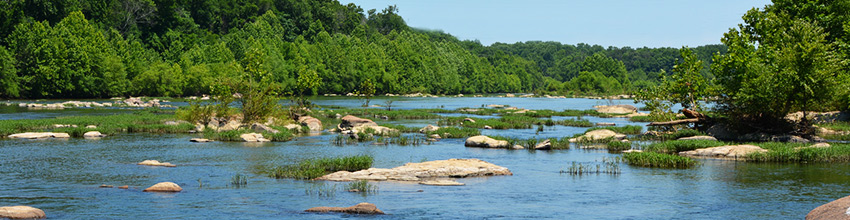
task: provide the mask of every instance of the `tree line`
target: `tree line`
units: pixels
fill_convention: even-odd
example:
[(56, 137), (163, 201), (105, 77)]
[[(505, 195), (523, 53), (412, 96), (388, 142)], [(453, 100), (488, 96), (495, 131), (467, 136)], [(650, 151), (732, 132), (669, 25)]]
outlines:
[[(376, 93), (426, 93), (437, 94), (527, 92), (567, 94), (611, 94), (626, 93), (657, 84), (659, 80), (680, 56), (674, 48), (606, 48), (596, 45), (564, 45), (552, 42), (531, 42), (485, 46), (476, 41), (462, 41), (444, 32), (421, 30), (408, 27), (394, 5), (380, 11), (373, 9), (366, 11), (354, 4), (341, 4), (335, 0), (240, 1), (162, 0), (58, 0), (36, 1), (11, 0), (0, 3), (0, 96), (8, 98), (98, 98), (118, 96), (186, 96), (216, 93), (215, 86), (242, 77), (253, 61), (260, 61), (271, 82), (281, 88), (281, 94), (298, 94), (298, 79), (315, 75), (319, 82), (309, 89), (312, 94), (336, 93), (341, 94), (362, 90), (361, 85), (372, 84)], [(695, 48), (702, 57), (725, 51), (725, 46), (710, 45)], [(249, 60), (248, 54), (260, 54)]]

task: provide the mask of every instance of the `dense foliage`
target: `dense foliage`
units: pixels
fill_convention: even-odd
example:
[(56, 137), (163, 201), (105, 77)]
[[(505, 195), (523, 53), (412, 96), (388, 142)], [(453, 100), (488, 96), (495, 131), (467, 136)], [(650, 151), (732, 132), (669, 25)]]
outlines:
[[(365, 10), (354, 4), (343, 5), (334, 0), (239, 1), (153, 0), (62, 1), (58, 0), (36, 1), (0, 1), (0, 84), (0, 97), (39, 98), (89, 98), (134, 95), (159, 96), (187, 96), (231, 92), (223, 84), (245, 81), (247, 75), (262, 73), (269, 76), (266, 81), (280, 88), (267, 94), (298, 96), (323, 93), (346, 93), (358, 91), (377, 94), (422, 92), (436, 94), (517, 92), (535, 91), (580, 94), (609, 94), (626, 93), (655, 83), (661, 70), (671, 68), (678, 54), (671, 48), (604, 48), (597, 45), (564, 45), (548, 42), (534, 42), (485, 46), (475, 41), (462, 41), (439, 31), (425, 31), (408, 27), (394, 5), (382, 10)], [(694, 48), (701, 57), (725, 51), (725, 47), (714, 45)]]

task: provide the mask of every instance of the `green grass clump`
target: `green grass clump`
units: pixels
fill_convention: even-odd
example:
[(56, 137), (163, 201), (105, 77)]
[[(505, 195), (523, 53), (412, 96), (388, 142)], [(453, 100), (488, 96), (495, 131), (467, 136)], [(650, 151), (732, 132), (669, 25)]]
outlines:
[(435, 131), (427, 132), (426, 135), (438, 134), (442, 138), (464, 138), (473, 136), (480, 135), (480, 130), (473, 128), (461, 127), (463, 128), (453, 127), (441, 127)]
[[(152, 113), (148, 111), (140, 111), (132, 113), (110, 115), (88, 116), (74, 116), (45, 119), (4, 120), (0, 125), (0, 137), (5, 137), (14, 133), (47, 131), (60, 132), (66, 132), (77, 137), (88, 131), (98, 131), (104, 134), (111, 135), (118, 133), (132, 133), (139, 132), (162, 133), (185, 133), (194, 129), (193, 125), (187, 123), (183, 123), (178, 125), (164, 125), (165, 121), (177, 120), (174, 115), (166, 112), (160, 113)], [(78, 128), (54, 128), (54, 124), (71, 125), (76, 125)], [(84, 128), (88, 125), (96, 125), (97, 129), (90, 129)]]
[(726, 143), (718, 141), (704, 140), (675, 140), (673, 141), (669, 141), (654, 143), (643, 147), (643, 150), (648, 152), (665, 153), (676, 153), (684, 151), (689, 151), (697, 149), (704, 148), (714, 147), (726, 145)]
[(438, 122), (438, 125), (443, 126), (449, 125), (450, 126), (460, 126), (472, 128), (482, 128), (485, 126), (489, 126), (495, 129), (526, 129), (533, 128), (534, 125), (539, 125), (544, 123), (544, 121), (537, 118), (525, 116), (510, 115), (506, 115), (499, 118), (488, 119), (472, 118), (475, 122), (464, 121), (466, 117), (450, 117), (444, 118)]
[(370, 194), (377, 193), (379, 188), (375, 185), (368, 182), (370, 181), (363, 180), (359, 180), (361, 181), (353, 181), (345, 185), (346, 190), (350, 192), (357, 192), (363, 194)]
[(636, 122), (655, 122), (655, 120), (650, 116), (634, 116), (629, 118), (629, 121)]
[(836, 131), (850, 131), (850, 122), (844, 121), (838, 121), (834, 122), (821, 124), (818, 124), (819, 127), (821, 127)]
[(610, 141), (605, 145), (607, 145), (607, 149), (613, 151), (622, 151), (631, 149), (631, 142), (627, 142), (619, 141), (613, 140), (615, 141)]
[[(491, 138), (498, 140), (503, 140), (508, 142), (508, 148), (512, 149), (513, 146), (518, 145), (522, 146), (526, 149), (530, 151), (535, 151), (534, 147), (538, 144), (546, 140), (547, 139), (539, 139), (535, 138), (525, 139), (516, 138), (500, 136), (491, 136)], [(570, 149), (569, 137), (564, 137), (559, 139), (553, 138), (549, 138), (552, 150), (553, 149), (559, 150), (564, 149)]]
[(378, 125), (390, 128), (395, 129), (402, 133), (414, 133), (418, 132), (420, 128), (406, 126), (402, 125), (390, 124), (380, 124)]
[(639, 136), (640, 140), (677, 140), (677, 139), (685, 137), (698, 136), (706, 135), (706, 134), (700, 131), (692, 129), (682, 129), (676, 131), (672, 133), (661, 133), (657, 136), (653, 135), (645, 135)]
[(745, 160), (755, 162), (791, 162), (795, 163), (816, 162), (850, 162), (850, 144), (838, 144), (828, 147), (806, 147), (811, 144), (784, 143), (772, 142), (766, 142), (753, 144), (768, 150), (769, 152), (748, 154)]
[(676, 155), (665, 154), (652, 152), (635, 152), (631, 153), (627, 153), (623, 154), (623, 159), (627, 164), (632, 165), (645, 167), (666, 168), (688, 168), (692, 167), (696, 165), (696, 161), (690, 158)]
[[(564, 120), (556, 121), (552, 124), (575, 127), (592, 127), (595, 125), (594, 124), (587, 120), (580, 120), (566, 119)], [(546, 125), (550, 126), (552, 126), (548, 124), (549, 122), (548, 120)]]
[(247, 180), (248, 178), (247, 176), (239, 174), (237, 174), (233, 176), (231, 182), (232, 185), (237, 187), (246, 186), (248, 182)]
[(370, 168), (373, 162), (373, 156), (361, 155), (359, 156), (354, 156), (334, 158), (328, 158), (310, 159), (302, 161), (298, 164), (276, 167), (267, 172), (270, 177), (277, 178), (311, 179), (314, 179), (338, 171), (347, 171), (352, 172)]
[(440, 118), (440, 116), (431, 112), (434, 110), (426, 109), (418, 109), (400, 110), (396, 110), (388, 111), (384, 109), (375, 109), (371, 108), (369, 109), (346, 109), (330, 110), (326, 111), (326, 115), (332, 115), (339, 114), (343, 116), (348, 115), (352, 115), (363, 118), (379, 118), (385, 115), (389, 120), (406, 119), (435, 119)]

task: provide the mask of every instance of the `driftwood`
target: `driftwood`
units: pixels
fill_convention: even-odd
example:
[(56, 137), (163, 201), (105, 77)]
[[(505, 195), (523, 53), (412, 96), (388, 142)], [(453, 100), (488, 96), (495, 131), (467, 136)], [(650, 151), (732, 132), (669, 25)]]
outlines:
[(690, 119), (685, 119), (669, 121), (665, 122), (653, 122), (647, 125), (650, 126), (659, 126), (674, 125), (692, 123), (698, 123), (702, 120), (698, 118), (688, 118)]
[(693, 110), (687, 109), (683, 109), (683, 114), (688, 118), (705, 118), (707, 117), (703, 114)]

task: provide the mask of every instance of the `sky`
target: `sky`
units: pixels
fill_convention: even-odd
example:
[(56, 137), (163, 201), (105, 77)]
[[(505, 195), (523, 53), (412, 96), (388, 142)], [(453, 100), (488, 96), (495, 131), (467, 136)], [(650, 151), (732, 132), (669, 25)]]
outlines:
[(390, 5), (397, 5), (400, 14), (411, 27), (433, 30), (440, 30), (453, 35), (462, 40), (478, 40), (486, 46), (496, 42), (510, 43), (530, 41), (555, 41), (567, 44), (585, 43), (621, 47), (677, 47), (688, 46), (693, 47), (710, 44), (719, 44), (723, 33), (743, 22), (741, 16), (754, 7), (763, 8), (770, 0), (558, 0), (404, 0), (400, 1), (380, 0), (339, 0), (342, 4), (355, 3), (366, 11), (375, 8), (378, 12)]

